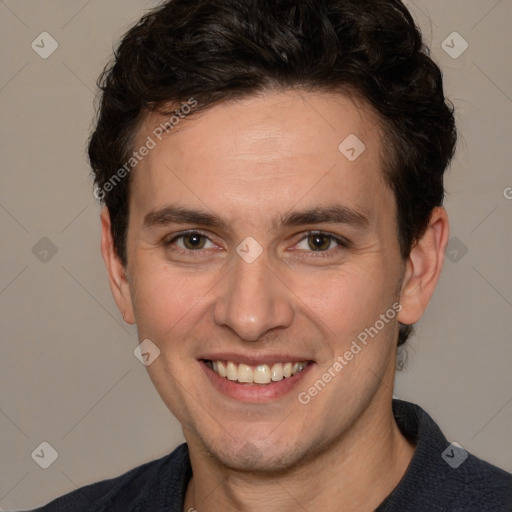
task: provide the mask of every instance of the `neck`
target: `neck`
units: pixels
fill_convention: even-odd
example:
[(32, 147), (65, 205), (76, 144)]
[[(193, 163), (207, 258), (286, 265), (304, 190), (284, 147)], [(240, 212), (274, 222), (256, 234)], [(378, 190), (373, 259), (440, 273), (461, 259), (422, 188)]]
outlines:
[(238, 512), (269, 511), (284, 512), (302, 510), (343, 511), (373, 512), (399, 482), (405, 472), (414, 452), (414, 448), (401, 434), (395, 422), (389, 398), (382, 407), (382, 401), (372, 402), (349, 433), (337, 439), (320, 454), (296, 467), (276, 474), (242, 473), (230, 470), (211, 460), (206, 460), (202, 453), (189, 444), (191, 460), (194, 475), (188, 487), (184, 510)]

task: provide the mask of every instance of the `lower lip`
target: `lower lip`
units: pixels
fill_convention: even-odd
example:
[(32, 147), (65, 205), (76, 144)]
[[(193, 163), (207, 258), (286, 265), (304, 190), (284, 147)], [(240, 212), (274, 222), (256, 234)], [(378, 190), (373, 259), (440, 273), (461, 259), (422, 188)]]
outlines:
[(304, 378), (314, 364), (311, 361), (303, 370), (288, 378), (266, 384), (252, 384), (240, 383), (236, 381), (231, 381), (225, 377), (221, 377), (210, 368), (205, 361), (198, 361), (206, 375), (217, 390), (233, 399), (243, 402), (256, 403), (261, 403), (279, 399), (290, 393)]

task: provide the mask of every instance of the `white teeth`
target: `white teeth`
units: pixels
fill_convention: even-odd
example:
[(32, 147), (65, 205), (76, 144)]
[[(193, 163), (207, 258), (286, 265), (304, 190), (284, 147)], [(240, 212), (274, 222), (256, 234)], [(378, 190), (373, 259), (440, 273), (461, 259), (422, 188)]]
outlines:
[(238, 376), (238, 371), (237, 367), (233, 362), (229, 361), (227, 364), (227, 377), (228, 379), (233, 381), (237, 380)]
[(215, 364), (213, 369), (222, 377), (226, 377), (227, 375), (226, 367), (222, 361), (218, 361), (217, 364), (217, 371), (215, 368)]
[(253, 371), (251, 367), (245, 364), (239, 364), (238, 369), (238, 381), (241, 382), (245, 383), (249, 383), (253, 382)]
[(271, 374), (270, 369), (268, 365), (264, 364), (265, 365), (258, 365), (254, 371), (253, 374), (253, 382), (255, 383), (262, 384), (266, 384), (270, 382), (271, 380)]
[(261, 364), (253, 367), (242, 363), (238, 365), (231, 361), (210, 361), (208, 364), (211, 369), (221, 377), (226, 378), (232, 381), (237, 381), (241, 383), (247, 383), (266, 384), (283, 380), (283, 378), (288, 378), (300, 372), (307, 366), (308, 362), (280, 363), (276, 363), (271, 366), (265, 364)]
[(283, 379), (283, 366), (281, 363), (277, 363), (272, 366), (271, 371), (271, 377), (272, 381), (279, 381)]

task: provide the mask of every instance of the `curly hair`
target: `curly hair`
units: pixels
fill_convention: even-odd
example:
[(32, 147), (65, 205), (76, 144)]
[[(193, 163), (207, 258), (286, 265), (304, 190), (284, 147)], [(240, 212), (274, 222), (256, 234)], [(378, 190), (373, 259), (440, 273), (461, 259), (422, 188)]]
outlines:
[[(442, 204), (444, 195), (443, 175), (454, 153), (457, 138), (452, 104), (444, 98), (441, 70), (432, 60), (412, 17), (400, 0), (170, 0), (147, 14), (127, 32), (98, 81), (102, 94), (96, 125), (89, 142), (89, 157), (97, 189), (102, 190), (101, 199), (109, 210), (115, 249), (122, 263), (126, 265), (126, 235), (129, 213), (129, 177), (110, 187), (105, 186), (130, 157), (134, 139), (141, 121), (150, 112), (165, 113), (193, 97), (198, 103), (195, 113), (225, 101), (249, 96), (267, 90), (298, 88), (306, 90), (355, 93), (378, 113), (387, 147), (382, 170), (385, 181), (394, 193), (397, 207), (397, 233), (402, 259), (407, 258), (414, 244), (425, 231), (433, 208)], [(413, 327), (401, 324), (397, 345), (405, 343)]]

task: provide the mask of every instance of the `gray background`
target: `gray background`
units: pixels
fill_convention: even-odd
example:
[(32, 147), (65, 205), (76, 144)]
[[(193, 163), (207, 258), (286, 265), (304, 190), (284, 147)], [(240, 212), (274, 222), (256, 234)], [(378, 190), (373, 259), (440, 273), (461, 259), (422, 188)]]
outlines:
[[(87, 483), (113, 476), (168, 452), (183, 440), (179, 424), (165, 408), (132, 350), (138, 345), (135, 329), (124, 324), (112, 300), (99, 250), (99, 207), (93, 196), (85, 149), (94, 111), (95, 81), (121, 34), (155, 1), (101, 0), (0, 0), (1, 55), (0, 86), (2, 159), (0, 206), (1, 237), (0, 304), (2, 319), (0, 354), (0, 505), (3, 509), (30, 508)], [(415, 337), (409, 343), (407, 368), (397, 376), (395, 396), (421, 404), (439, 423), (450, 441), (512, 472), (512, 342), (512, 291), (511, 252), (512, 186), (510, 128), (512, 109), (511, 34), (512, 0), (411, 0), (407, 2), (444, 73), (447, 95), (456, 105), (460, 139), (457, 155), (447, 178), (447, 207), (451, 221), (451, 239), (441, 282)], [(45, 30), (58, 42), (58, 49), (45, 60), (30, 45)], [(31, 454), (46, 440), (59, 454), (49, 469), (42, 469)], [(456, 59), (445, 51), (460, 52), (462, 41), (449, 35), (456, 30), (470, 46)], [(51, 48), (46, 38), (43, 51)]]

